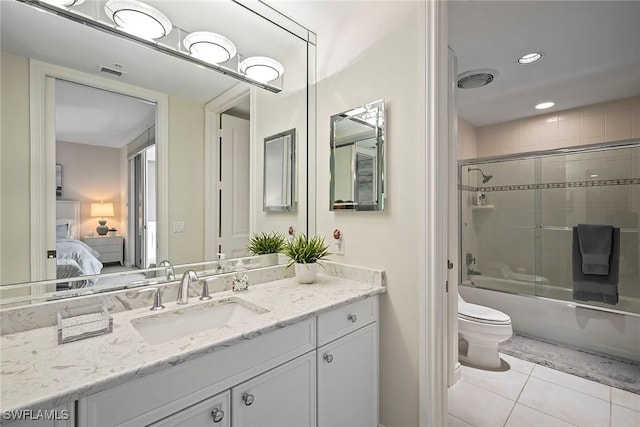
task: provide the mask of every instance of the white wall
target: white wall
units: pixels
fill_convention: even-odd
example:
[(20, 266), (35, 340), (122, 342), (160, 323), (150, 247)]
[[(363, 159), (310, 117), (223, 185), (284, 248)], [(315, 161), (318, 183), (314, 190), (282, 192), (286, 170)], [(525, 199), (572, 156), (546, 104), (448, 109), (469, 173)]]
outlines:
[(478, 157), (478, 143), (477, 128), (470, 123), (461, 118), (458, 118), (458, 159), (470, 159)]
[[(306, 179), (307, 137), (307, 45), (300, 40), (300, 47), (291, 52), (289, 56), (281, 61), (285, 69), (283, 90), (276, 94), (256, 88), (251, 88), (253, 108), (251, 112), (252, 144), (252, 190), (253, 232), (268, 232), (273, 231), (285, 234), (291, 225), (297, 233), (306, 233), (307, 203)], [(297, 207), (295, 212), (263, 212), (263, 176), (264, 138), (295, 128), (296, 160), (296, 191)]]
[[(318, 233), (328, 241), (336, 227), (344, 234), (346, 256), (332, 256), (336, 261), (384, 269), (386, 273), (388, 292), (382, 296), (380, 306), (380, 422), (386, 426), (417, 426), (419, 413), (418, 322), (418, 285), (419, 277), (420, 219), (425, 210), (424, 195), (424, 127), (425, 107), (424, 90), (425, 56), (422, 44), (418, 40), (424, 36), (424, 4), (420, 2), (365, 2), (354, 8), (352, 14), (318, 32), (318, 58), (317, 217)], [(383, 212), (329, 212), (329, 124), (331, 115), (381, 98), (385, 98), (386, 118), (387, 203)]]
[(90, 216), (91, 203), (102, 201), (113, 203), (115, 216), (111, 218), (106, 218), (108, 227), (117, 229), (119, 235), (125, 231), (126, 223), (122, 221), (121, 210), (121, 196), (120, 149), (96, 146), (85, 144), (56, 141), (56, 164), (62, 165), (62, 200), (80, 200), (80, 237), (95, 235), (98, 219)]
[(30, 225), (29, 207), (30, 203), (30, 182), (29, 107), (29, 59), (2, 52), (0, 61), (1, 87), (1, 138), (0, 142), (1, 158), (1, 190), (0, 195), (2, 199), (0, 220), (1, 248), (1, 271), (0, 283), (4, 284), (29, 281), (30, 275), (30, 245), (29, 241)]
[[(204, 253), (204, 105), (199, 103), (173, 96), (169, 96), (169, 175), (167, 180), (169, 187), (169, 225), (169, 258), (173, 264), (202, 261)], [(185, 233), (173, 233), (173, 221), (185, 221)]]

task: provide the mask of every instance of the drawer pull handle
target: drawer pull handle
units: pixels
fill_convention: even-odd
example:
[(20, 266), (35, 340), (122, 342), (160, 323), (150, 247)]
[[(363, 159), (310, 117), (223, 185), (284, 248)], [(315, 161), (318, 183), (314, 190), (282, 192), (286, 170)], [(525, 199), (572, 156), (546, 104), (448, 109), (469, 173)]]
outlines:
[(353, 323), (355, 323), (357, 320), (357, 316), (354, 314), (350, 314), (347, 316), (348, 320), (349, 320)]
[(211, 414), (214, 423), (218, 423), (222, 421), (224, 417), (224, 411), (218, 408), (216, 408), (212, 410)]
[(254, 401), (254, 397), (253, 395), (248, 393), (245, 393), (242, 395), (242, 399), (246, 406), (250, 406)]
[(328, 353), (324, 353), (323, 358), (327, 363), (332, 363), (333, 359), (333, 355)]

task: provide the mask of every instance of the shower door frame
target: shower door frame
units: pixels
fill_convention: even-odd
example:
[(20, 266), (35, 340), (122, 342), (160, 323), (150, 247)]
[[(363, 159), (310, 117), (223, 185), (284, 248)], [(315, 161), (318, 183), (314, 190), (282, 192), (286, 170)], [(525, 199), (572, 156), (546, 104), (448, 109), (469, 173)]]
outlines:
[[(458, 160), (458, 212), (459, 216), (458, 227), (458, 263), (462, 267), (458, 269), (458, 284), (463, 287), (463, 267), (464, 263), (462, 233), (463, 186), (462, 181), (464, 167), (484, 164), (489, 162), (494, 163), (541, 158), (562, 155), (580, 154), (598, 151), (640, 147), (640, 139), (635, 138), (626, 140), (600, 143), (555, 149), (484, 157)], [(539, 283), (535, 281), (536, 295), (513, 293), (520, 296), (549, 300), (572, 304), (579, 307), (625, 315), (640, 317), (640, 313), (636, 313), (598, 306), (573, 300), (564, 300), (538, 295)], [(535, 274), (539, 273), (541, 260), (538, 254), (540, 245), (535, 244)], [(535, 219), (533, 226), (537, 237), (541, 230), (536, 225), (539, 219)], [(540, 197), (540, 190), (534, 190), (536, 199)], [(534, 209), (538, 210), (539, 203), (537, 200)], [(496, 289), (495, 292), (504, 292)]]

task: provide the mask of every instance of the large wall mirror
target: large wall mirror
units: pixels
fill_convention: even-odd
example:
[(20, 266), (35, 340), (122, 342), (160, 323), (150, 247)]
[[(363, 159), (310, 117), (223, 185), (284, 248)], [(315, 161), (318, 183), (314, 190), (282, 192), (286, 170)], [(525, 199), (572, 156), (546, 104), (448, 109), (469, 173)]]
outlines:
[[(172, 265), (216, 261), (223, 253), (227, 259), (247, 256), (246, 242), (254, 232), (315, 232), (315, 187), (308, 187), (308, 165), (315, 165), (315, 90), (309, 90), (315, 83), (315, 34), (261, 2), (243, 1), (185, 2), (177, 0), (145, 0), (168, 17), (174, 28), (165, 38), (141, 42), (68, 19), (49, 5), (42, 11), (42, 2), (27, 0), (0, 2), (2, 66), (2, 200), (0, 264), (0, 300), (62, 295), (69, 275), (96, 276), (73, 285), (88, 292), (121, 288), (122, 284), (164, 275), (166, 268), (153, 270), (167, 259)], [(264, 151), (264, 139), (284, 129), (296, 129), (295, 172), (291, 184), (296, 186), (297, 209), (275, 215), (263, 211)], [(223, 35), (233, 43), (238, 53), (227, 61), (197, 57), (185, 42), (189, 32), (208, 31)], [(250, 76), (245, 59), (257, 56), (272, 58), (281, 65), (279, 78), (267, 82), (259, 75)], [(87, 0), (80, 6), (84, 14), (95, 14), (106, 23), (105, 0)], [(62, 191), (56, 196), (56, 165), (62, 165)], [(72, 246), (60, 268), (61, 238)], [(104, 220), (110, 231), (102, 237), (95, 228)], [(236, 70), (240, 78), (217, 72), (216, 68)], [(86, 261), (84, 253), (96, 255), (100, 265)], [(168, 45), (177, 46), (180, 55), (166, 54)], [(58, 232), (62, 223), (71, 225), (64, 236)], [(98, 203), (108, 209), (91, 210)]]
[(384, 100), (379, 100), (332, 116), (330, 140), (331, 149), (330, 164), (330, 210), (379, 211), (384, 209), (385, 185), (385, 154)]

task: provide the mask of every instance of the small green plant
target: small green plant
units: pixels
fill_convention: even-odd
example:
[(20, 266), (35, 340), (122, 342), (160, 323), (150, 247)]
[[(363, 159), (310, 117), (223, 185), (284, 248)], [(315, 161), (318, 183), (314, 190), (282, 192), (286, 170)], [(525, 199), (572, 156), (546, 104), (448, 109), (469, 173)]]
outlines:
[(328, 253), (328, 245), (325, 244), (323, 237), (316, 236), (309, 239), (303, 234), (299, 234), (293, 241), (285, 243), (283, 253), (290, 258), (290, 260), (285, 267), (287, 268), (296, 263), (300, 263), (304, 264), (315, 263), (327, 257)]
[(247, 245), (247, 251), (253, 255), (260, 255), (278, 253), (282, 251), (285, 245), (285, 240), (283, 235), (279, 233), (273, 232), (271, 233), (257, 233), (252, 236)]

